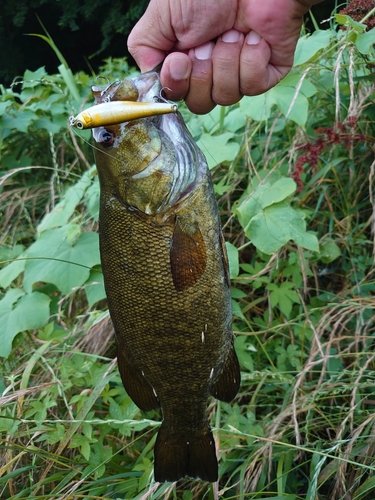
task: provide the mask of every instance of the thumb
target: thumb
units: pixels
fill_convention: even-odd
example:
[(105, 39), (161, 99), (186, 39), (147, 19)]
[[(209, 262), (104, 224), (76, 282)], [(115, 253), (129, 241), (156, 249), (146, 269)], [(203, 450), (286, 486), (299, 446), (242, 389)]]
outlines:
[(167, 54), (174, 46), (176, 39), (171, 24), (169, 16), (164, 11), (169, 9), (160, 9), (157, 5), (157, 0), (150, 2), (149, 6), (145, 13), (135, 26), (129, 35), (127, 43), (129, 52), (135, 60), (142, 72), (151, 70), (163, 61)]

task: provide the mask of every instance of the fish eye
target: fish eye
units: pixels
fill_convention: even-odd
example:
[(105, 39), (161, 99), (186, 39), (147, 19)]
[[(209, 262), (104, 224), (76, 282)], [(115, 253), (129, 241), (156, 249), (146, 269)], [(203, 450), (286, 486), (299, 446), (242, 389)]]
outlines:
[(111, 147), (114, 143), (115, 137), (115, 133), (111, 130), (103, 128), (100, 131), (95, 138), (95, 140), (101, 144), (104, 148)]

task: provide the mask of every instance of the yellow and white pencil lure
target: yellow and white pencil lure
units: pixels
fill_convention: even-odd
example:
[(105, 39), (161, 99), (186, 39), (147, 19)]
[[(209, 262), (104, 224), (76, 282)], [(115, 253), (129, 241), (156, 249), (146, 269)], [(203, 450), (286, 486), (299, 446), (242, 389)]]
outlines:
[(76, 117), (70, 116), (70, 125), (82, 130), (104, 126), (110, 126), (133, 120), (163, 114), (174, 113), (178, 110), (178, 105), (172, 103), (125, 101), (113, 101), (97, 104), (81, 112)]

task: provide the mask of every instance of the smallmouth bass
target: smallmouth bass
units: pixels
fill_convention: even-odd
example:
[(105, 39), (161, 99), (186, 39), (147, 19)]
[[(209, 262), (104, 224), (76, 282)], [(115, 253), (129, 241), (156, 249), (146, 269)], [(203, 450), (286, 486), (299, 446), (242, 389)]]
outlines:
[[(187, 129), (180, 114), (176, 112), (93, 129), (96, 161), (100, 184), (100, 212), (99, 221), (101, 258), (109, 309), (116, 334), (119, 370), (126, 391), (140, 409), (145, 411), (161, 407), (163, 418), (154, 449), (155, 458), (154, 471), (156, 481), (174, 481), (187, 476), (213, 482), (219, 478), (215, 445), (206, 414), (207, 399), (211, 395), (228, 403), (236, 395), (240, 382), (239, 364), (233, 347), (232, 320), (228, 266), (217, 206), (206, 161)], [(124, 81), (116, 90), (112, 89), (111, 100), (154, 102), (160, 91), (158, 72), (150, 72)], [(98, 87), (93, 89), (97, 104), (104, 101), (103, 91)]]

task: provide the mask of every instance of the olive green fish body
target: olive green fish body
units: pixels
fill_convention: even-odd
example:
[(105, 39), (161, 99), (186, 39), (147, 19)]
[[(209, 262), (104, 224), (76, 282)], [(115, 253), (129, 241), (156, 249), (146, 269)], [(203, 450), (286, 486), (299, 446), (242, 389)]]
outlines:
[[(138, 120), (93, 132), (98, 147), (96, 157), (101, 189), (100, 224), (100, 249), (109, 309), (116, 333), (119, 368), (125, 388), (136, 404), (145, 411), (162, 406), (163, 420), (155, 447), (155, 480), (176, 480), (186, 475), (212, 481), (218, 479), (215, 446), (206, 415), (207, 398), (211, 395), (229, 402), (236, 394), (240, 380), (237, 358), (234, 352), (231, 322), (230, 291), (225, 249), (220, 227), (220, 221), (209, 172), (204, 158), (185, 127), (181, 116), (177, 114)], [(148, 91), (141, 90), (139, 99), (149, 100)], [(142, 89), (142, 76), (132, 80)], [(155, 72), (150, 80), (159, 83)]]

